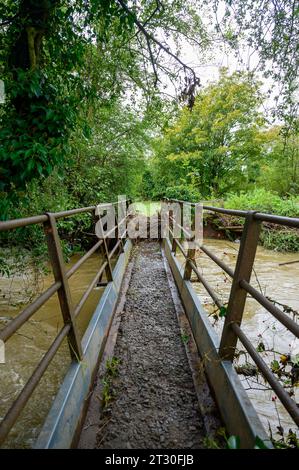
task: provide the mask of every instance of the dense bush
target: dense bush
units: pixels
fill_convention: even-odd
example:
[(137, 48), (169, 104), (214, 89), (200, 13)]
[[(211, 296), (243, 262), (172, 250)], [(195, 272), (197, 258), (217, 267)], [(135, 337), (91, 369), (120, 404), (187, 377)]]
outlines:
[(242, 192), (239, 194), (232, 194), (227, 196), (225, 200), (225, 207), (233, 209), (250, 210), (256, 210), (263, 212), (271, 213), (283, 216), (295, 217), (299, 217), (299, 196), (294, 196), (284, 199), (272, 192), (262, 188), (258, 188), (248, 192)]
[(171, 199), (175, 199), (192, 202), (199, 202), (201, 198), (200, 194), (196, 189), (191, 187), (192, 186), (182, 185), (167, 187), (165, 191), (165, 197)]
[[(299, 197), (297, 196), (290, 197), (286, 199), (281, 198), (276, 194), (262, 188), (258, 188), (248, 193), (244, 192), (238, 195), (234, 194), (229, 195), (225, 202), (225, 207), (233, 209), (250, 210), (256, 210), (263, 212), (284, 216), (293, 217), (298, 217), (299, 213)], [(299, 231), (294, 229), (289, 229), (282, 226), (276, 226), (274, 224), (272, 228), (263, 226), (260, 238), (261, 244), (266, 248), (281, 251), (287, 251), (294, 252), (299, 251)], [(243, 223), (242, 219), (239, 223)]]
[(272, 249), (277, 251), (294, 252), (299, 252), (299, 232), (294, 230), (275, 230), (263, 229), (260, 238), (262, 244), (265, 248)]

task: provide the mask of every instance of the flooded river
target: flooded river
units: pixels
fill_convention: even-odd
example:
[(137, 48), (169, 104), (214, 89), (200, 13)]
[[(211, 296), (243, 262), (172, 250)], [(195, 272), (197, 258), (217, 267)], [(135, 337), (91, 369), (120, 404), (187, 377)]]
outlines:
[[(298, 311), (299, 307), (299, 263), (281, 265), (279, 264), (294, 261), (299, 259), (298, 253), (281, 253), (258, 247), (251, 284), (265, 295)], [(246, 303), (242, 326), (243, 330), (255, 346), (262, 342), (266, 350), (274, 349), (275, 353), (270, 352), (262, 354), (264, 359), (269, 365), (274, 360), (280, 361), (280, 354), (293, 353), (299, 353), (299, 341), (267, 311), (252, 298), (248, 298)], [(240, 374), (241, 380), (259, 415), (267, 431), (270, 424), (275, 438), (276, 426), (281, 425), (287, 433), (291, 427), (295, 431), (297, 427), (277, 399), (272, 400), (276, 395), (270, 390), (263, 390), (266, 388), (262, 378), (245, 378)], [(223, 304), (227, 304), (231, 285), (231, 278), (224, 273), (217, 265), (204, 254), (200, 252), (196, 259), (199, 270), (217, 293)], [(230, 267), (234, 268), (236, 261), (239, 245), (235, 243), (224, 240), (209, 239), (204, 241), (207, 247)], [(211, 303), (211, 299), (202, 285), (196, 282), (193, 285), (207, 311), (213, 313), (215, 306)], [(223, 319), (215, 321), (211, 314), (209, 319), (220, 336), (224, 321)], [(298, 386), (293, 389), (297, 404), (299, 400)], [(244, 363), (245, 357), (242, 353), (239, 362)], [(238, 342), (238, 349), (244, 349), (242, 345)]]
[[(26, 382), (36, 365), (50, 345), (62, 324), (58, 301), (55, 295), (6, 343), (6, 365), (0, 364), (1, 379), (0, 384), (0, 417), (1, 419)], [(70, 361), (68, 347), (65, 341), (60, 349), (11, 433), (4, 446), (13, 448), (24, 447), (31, 447), (36, 439)], [(268, 296), (299, 311), (298, 285), (299, 281), (299, 263), (280, 266), (280, 264), (298, 259), (298, 254), (284, 254), (266, 250), (259, 246), (255, 264), (255, 274), (252, 279), (252, 284)], [(278, 353), (269, 353), (268, 360), (279, 359), (279, 353), (298, 352), (298, 344), (292, 335), (267, 312), (252, 299), (248, 299), (245, 310), (243, 329), (256, 346), (261, 340), (267, 349), (274, 349)], [(21, 275), (15, 275), (10, 278), (0, 278), (0, 328), (23, 309), (29, 298), (38, 295), (31, 292), (32, 285), (36, 283), (36, 279), (26, 272)], [(289, 428), (295, 428), (294, 424), (277, 401), (272, 401), (273, 392), (256, 390), (264, 387), (262, 379), (258, 381), (240, 377), (266, 428), (270, 424), (274, 432), (278, 423), (277, 412), (282, 425), (287, 432)], [(218, 266), (203, 253), (196, 258), (199, 269), (214, 288), (223, 302), (227, 303), (231, 282), (230, 278), (223, 273)], [(95, 254), (78, 270), (70, 280), (71, 293), (74, 305), (78, 302), (99, 267), (99, 255)], [(207, 240), (205, 244), (230, 266), (234, 267), (239, 244), (221, 240)], [(79, 327), (82, 335), (104, 289), (98, 288), (93, 291), (79, 316)], [(200, 284), (194, 282), (194, 287), (209, 312), (213, 310), (210, 298)], [(44, 291), (53, 281), (52, 275), (48, 274), (39, 279), (38, 286), (39, 292)], [(210, 320), (220, 334), (224, 320), (215, 321), (211, 315)], [(79, 258), (75, 255), (68, 266), (72, 266)], [(299, 401), (298, 387), (295, 392)], [(244, 360), (241, 355), (240, 361)]]
[[(34, 368), (47, 350), (62, 326), (62, 319), (57, 294), (46, 302), (43, 307), (10, 338), (6, 344), (6, 364), (0, 364), (1, 379), (0, 384), (0, 418), (3, 417), (9, 406), (21, 390), (32, 373)], [(3, 446), (12, 448), (31, 447), (39, 433), (42, 424), (45, 419), (62, 380), (70, 363), (70, 356), (66, 339), (55, 356), (48, 369)], [(23, 310), (29, 298), (38, 294), (30, 290), (37, 279), (29, 272), (0, 279), (0, 329), (13, 317)], [(69, 280), (73, 304), (77, 304), (98, 270), (101, 262), (98, 254), (93, 254)], [(82, 335), (86, 327), (103, 291), (103, 288), (96, 288), (91, 293), (78, 318), (78, 325)], [(53, 282), (53, 275), (49, 274), (38, 278), (38, 289), (39, 293), (47, 289)], [(75, 255), (67, 266), (72, 266), (79, 259), (79, 255)]]

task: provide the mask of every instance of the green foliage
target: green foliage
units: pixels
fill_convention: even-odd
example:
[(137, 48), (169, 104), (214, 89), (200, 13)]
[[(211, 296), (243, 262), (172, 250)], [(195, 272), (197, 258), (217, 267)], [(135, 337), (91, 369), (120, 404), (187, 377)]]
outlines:
[(190, 338), (189, 335), (184, 332), (182, 332), (181, 337), (182, 342), (185, 344), (187, 344)]
[(251, 75), (238, 72), (230, 75), (223, 69), (219, 81), (208, 86), (197, 95), (192, 112), (185, 108), (180, 111), (177, 118), (173, 124), (165, 130), (163, 137), (157, 141), (155, 148), (155, 174), (158, 187), (162, 183), (165, 187), (182, 186), (189, 186), (195, 189), (204, 197), (208, 197), (213, 193), (217, 195), (222, 194), (232, 188), (239, 189), (250, 182), (255, 176), (257, 172), (257, 164), (262, 148), (262, 139), (259, 130), (263, 120), (257, 109), (261, 99), (258, 89), (259, 85)]
[(177, 186), (167, 187), (165, 190), (164, 196), (167, 198), (172, 199), (176, 199), (186, 201), (194, 202), (198, 202), (201, 198), (201, 196), (197, 189), (190, 186), (184, 185), (182, 184)]
[[(299, 200), (298, 196), (294, 196), (284, 199), (272, 192), (262, 188), (256, 188), (255, 190), (238, 194), (230, 194), (225, 201), (225, 207), (233, 209), (252, 210), (256, 210), (260, 212), (271, 213), (283, 216), (294, 217), (298, 217), (299, 213)], [(290, 229), (283, 227), (279, 227), (275, 230), (271, 229), (268, 227), (263, 227), (260, 238), (261, 243), (265, 248), (272, 249), (279, 251), (286, 251), (295, 252), (299, 250), (299, 234), (297, 229)]]
[(0, 275), (3, 276), (9, 277), (10, 275), (10, 267), (9, 265), (4, 258), (0, 256)]
[(299, 449), (299, 441), (295, 431), (291, 430), (293, 429), (289, 429), (288, 433), (284, 433), (284, 431), (282, 428), (282, 434), (280, 439), (274, 439), (271, 435), (271, 440), (273, 444), (276, 449)]
[(120, 359), (116, 357), (112, 357), (112, 358), (107, 360), (106, 365), (106, 371), (105, 376), (102, 380), (103, 387), (102, 394), (102, 405), (104, 409), (108, 407), (114, 397), (113, 384), (113, 380), (118, 374), (118, 368), (120, 364)]
[(261, 241), (264, 247), (268, 249), (272, 249), (277, 251), (288, 252), (299, 252), (299, 235), (298, 231), (294, 230), (280, 230), (276, 231), (264, 229), (261, 234)]
[[(153, 38), (157, 30), (166, 32), (171, 27), (173, 39), (177, 41), (179, 35), (196, 31), (205, 43), (204, 29), (192, 2), (163, 2), (163, 8), (153, 0), (130, 6), (130, 12), (127, 6), (113, 0), (64, 1), (54, 0), (18, 0), (14, 2), (5, 0), (0, 9), (0, 59), (1, 79), (5, 81), (6, 101), (0, 111), (1, 126), (0, 135), (0, 166), (2, 199), (20, 199), (19, 191), (26, 190), (27, 184), (34, 179), (49, 176), (55, 168), (63, 168), (70, 158), (69, 144), (74, 132), (80, 130), (88, 139), (89, 131), (86, 121), (92, 108), (107, 106), (116, 99), (135, 100), (135, 93), (138, 88), (148, 101), (155, 96), (154, 85), (157, 81), (157, 70), (163, 55), (168, 55), (167, 47), (152, 64), (152, 55), (158, 51), (158, 46)], [(150, 38), (139, 33), (138, 21), (145, 25)], [(184, 15), (177, 15), (184, 8)]]
[(154, 196), (154, 182), (153, 178), (152, 173), (149, 169), (146, 169), (142, 176), (142, 179), (140, 191), (142, 197), (147, 200), (148, 199), (152, 200)]
[(242, 192), (238, 194), (229, 194), (226, 198), (225, 203), (225, 207), (233, 209), (252, 210), (257, 210), (261, 212), (265, 212), (285, 216), (294, 217), (298, 217), (299, 211), (299, 200), (298, 196), (285, 199), (281, 198), (276, 194), (263, 188), (258, 188), (248, 192)]
[(284, 135), (286, 129), (279, 127), (274, 127), (265, 132), (266, 145), (263, 159), (261, 163), (261, 171), (258, 180), (258, 184), (278, 193), (280, 196), (291, 195), (298, 195), (299, 191), (299, 137), (298, 133), (290, 132)]
[(223, 306), (220, 308), (219, 315), (219, 317), (224, 318), (222, 317), (226, 317), (227, 313), (227, 307)]
[(240, 437), (238, 436), (230, 436), (227, 440), (227, 445), (228, 449), (239, 449), (240, 447)]
[(265, 442), (257, 436), (256, 435), (254, 449), (269, 449), (269, 445), (268, 447)]
[(120, 359), (116, 357), (112, 357), (112, 358), (107, 360), (106, 365), (106, 372), (110, 377), (114, 377), (118, 375), (118, 368), (120, 364)]
[(289, 128), (298, 128), (298, 101), (295, 93), (298, 89), (299, 58), (297, 49), (299, 30), (299, 10), (297, 1), (256, 0), (227, 0), (223, 2), (219, 0), (203, 0), (205, 4), (213, 7), (215, 12), (221, 6), (224, 12), (216, 22), (216, 29), (233, 49), (237, 53), (244, 50), (244, 41), (248, 44), (251, 51), (255, 51), (259, 57), (258, 64), (253, 66), (263, 73), (266, 79), (271, 79), (269, 87), (273, 86), (271, 81), (278, 86), (274, 88), (274, 97), (278, 103), (274, 113), (284, 120)]

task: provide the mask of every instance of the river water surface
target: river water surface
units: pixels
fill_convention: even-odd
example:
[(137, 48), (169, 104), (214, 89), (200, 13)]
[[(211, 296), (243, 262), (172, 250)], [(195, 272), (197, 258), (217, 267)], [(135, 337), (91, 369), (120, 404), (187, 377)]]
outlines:
[[(299, 259), (298, 253), (281, 253), (265, 249), (259, 246), (257, 252), (251, 284), (265, 295), (298, 311), (299, 307), (299, 263), (281, 265), (279, 264), (294, 261)], [(263, 358), (269, 365), (274, 360), (280, 361), (280, 354), (290, 353), (299, 354), (299, 341), (266, 310), (253, 299), (247, 298), (242, 325), (243, 330), (256, 347), (261, 341), (267, 350), (274, 349), (275, 353), (271, 352), (263, 353)], [(267, 431), (270, 425), (275, 438), (280, 437), (275, 435), (278, 425), (282, 426), (286, 432), (291, 428), (295, 431), (296, 426), (274, 394), (272, 390), (267, 390), (262, 378), (254, 378), (250, 379), (240, 375), (241, 380), (259, 415)], [(223, 304), (227, 304), (231, 285), (231, 278), (224, 273), (219, 267), (201, 251), (196, 258), (197, 265), (201, 273), (217, 293)], [(206, 239), (205, 244), (209, 249), (234, 270), (239, 246), (237, 243), (224, 240)], [(194, 282), (194, 287), (206, 309), (211, 313), (215, 312), (215, 307), (202, 284)], [(220, 337), (224, 320), (215, 320), (211, 314), (210, 320)], [(295, 399), (298, 404), (299, 398), (298, 387), (286, 389), (295, 392)], [(245, 355), (241, 354), (240, 359), (240, 364), (245, 362)], [(238, 348), (244, 350), (243, 346), (238, 342)], [(179, 256), (180, 261), (184, 262), (183, 258)]]
[[(9, 406), (21, 390), (32, 373), (35, 367), (49, 347), (62, 326), (62, 319), (57, 294), (46, 302), (41, 309), (12, 336), (6, 343), (5, 357), (6, 363), (0, 365), (1, 380), (0, 385), (0, 419), (4, 416)], [(48, 369), (3, 446), (8, 448), (31, 447), (37, 437), (61, 382), (70, 363), (70, 355), (66, 339), (55, 356)], [(36, 279), (30, 271), (10, 278), (0, 278), (0, 329), (13, 317), (23, 310), (31, 294), (30, 288), (36, 283)], [(101, 261), (98, 254), (93, 254), (69, 280), (73, 304), (76, 305), (99, 269)], [(92, 292), (78, 317), (78, 326), (82, 336), (104, 288), (96, 288)], [(53, 276), (50, 274), (39, 278), (38, 286), (39, 293), (47, 289), (53, 282)], [(67, 266), (72, 266), (78, 259), (80, 255), (75, 255)], [(35, 292), (31, 295), (35, 297), (39, 294)]]

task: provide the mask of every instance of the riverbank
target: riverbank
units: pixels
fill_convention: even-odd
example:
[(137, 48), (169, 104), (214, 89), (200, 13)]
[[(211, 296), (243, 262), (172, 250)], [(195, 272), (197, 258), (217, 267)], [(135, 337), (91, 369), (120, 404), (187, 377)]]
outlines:
[[(244, 219), (242, 218), (225, 214), (206, 212), (204, 214), (204, 225), (203, 230), (204, 238), (211, 238), (220, 240), (225, 239), (232, 241), (240, 240), (242, 234), (244, 223)], [(281, 252), (299, 252), (299, 229), (295, 228), (287, 227), (272, 223), (263, 223), (262, 225), (260, 239), (260, 245), (268, 249)]]

